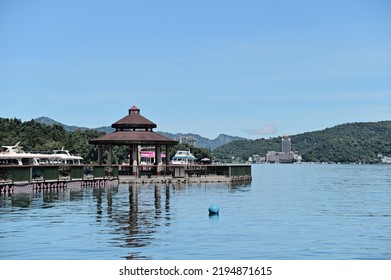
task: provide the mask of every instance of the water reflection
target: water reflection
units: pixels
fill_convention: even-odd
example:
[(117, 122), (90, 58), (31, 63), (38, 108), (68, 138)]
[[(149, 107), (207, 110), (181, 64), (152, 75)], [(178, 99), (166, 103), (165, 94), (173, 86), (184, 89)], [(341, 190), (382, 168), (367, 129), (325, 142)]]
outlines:
[(22, 194), (17, 194), (16, 196), (12, 196), (11, 199), (11, 205), (12, 207), (23, 208), (28, 208), (30, 207), (32, 202), (32, 198), (28, 195)]
[[(163, 226), (167, 227), (170, 226), (170, 193), (171, 189), (169, 185), (163, 186), (153, 185), (155, 186), (141, 186), (129, 185), (128, 189), (129, 193), (129, 198), (128, 202), (129, 208), (128, 213), (120, 212), (113, 216), (115, 221), (119, 225), (115, 233), (121, 235), (117, 238), (122, 242), (121, 247), (130, 248), (139, 248), (151, 245), (154, 240), (153, 236), (159, 227)], [(141, 251), (136, 251), (125, 256), (126, 259), (143, 258), (150, 258), (146, 256), (141, 256)], [(162, 201), (164, 201), (164, 209), (162, 212)]]
[[(107, 213), (107, 217), (110, 219), (112, 218), (113, 206), (113, 193), (114, 195), (119, 192), (118, 191), (118, 187), (112, 187), (108, 188), (99, 188), (93, 189), (93, 197), (95, 198), (96, 202), (96, 220), (98, 223), (102, 222)], [(105, 208), (103, 204), (104, 202), (104, 198), (106, 198), (107, 202), (106, 210), (106, 214), (105, 214), (104, 210)]]
[(215, 220), (219, 220), (219, 214), (209, 214), (209, 220), (213, 220), (211, 221)]
[[(47, 236), (58, 236), (58, 230), (52, 224), (56, 223), (71, 227), (67, 230), (73, 233), (68, 238), (66, 234), (62, 235), (61, 240), (56, 241), (62, 258), (91, 258), (91, 255), (83, 256), (64, 255), (69, 249), (70, 244), (78, 243), (80, 247), (80, 255), (83, 251), (94, 250), (85, 244), (93, 244), (103, 246), (105, 250), (116, 252), (114, 258), (135, 259), (152, 259), (154, 255), (148, 254), (148, 250), (158, 245), (167, 232), (171, 231), (172, 217), (179, 212), (173, 210), (173, 198), (176, 206), (178, 197), (191, 199), (192, 195), (201, 192), (207, 193), (211, 190), (218, 194), (249, 190), (249, 184), (235, 184), (231, 185), (223, 184), (175, 184), (141, 185), (122, 184), (110, 187), (50, 190), (33, 193), (15, 193), (8, 196), (0, 196), (1, 220), (10, 222), (13, 213), (21, 214), (20, 210), (24, 210), (23, 219), (18, 220), (19, 226), (23, 228), (25, 241), (37, 250), (37, 258), (46, 259), (44, 247), (32, 237), (37, 230), (36, 226), (24, 226), (35, 220)], [(9, 230), (10, 241), (12, 229), (8, 229), (0, 233), (6, 237)], [(209, 220), (218, 220), (219, 216), (210, 216)], [(94, 258), (104, 259), (105, 255), (99, 255)], [(20, 257), (23, 258), (23, 252), (21, 248)], [(39, 221), (34, 219), (39, 216)], [(90, 234), (85, 234), (86, 230)]]

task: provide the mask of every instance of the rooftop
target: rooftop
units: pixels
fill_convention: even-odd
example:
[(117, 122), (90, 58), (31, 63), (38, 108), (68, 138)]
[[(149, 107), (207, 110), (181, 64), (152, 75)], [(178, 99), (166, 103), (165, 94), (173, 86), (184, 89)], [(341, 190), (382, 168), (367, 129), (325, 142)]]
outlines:
[(140, 109), (135, 106), (132, 106), (129, 110), (129, 114), (123, 118), (112, 124), (112, 127), (116, 129), (116, 130), (133, 129), (139, 129), (152, 130), (152, 129), (157, 127), (157, 125), (140, 114)]
[(174, 140), (157, 133), (153, 132), (153, 128), (157, 128), (157, 125), (141, 115), (140, 113), (140, 109), (133, 105), (129, 110), (129, 114), (123, 118), (111, 125), (117, 130), (111, 133), (110, 133), (89, 141), (90, 144), (117, 145), (128, 145), (132, 144), (141, 145), (175, 145), (179, 142)]

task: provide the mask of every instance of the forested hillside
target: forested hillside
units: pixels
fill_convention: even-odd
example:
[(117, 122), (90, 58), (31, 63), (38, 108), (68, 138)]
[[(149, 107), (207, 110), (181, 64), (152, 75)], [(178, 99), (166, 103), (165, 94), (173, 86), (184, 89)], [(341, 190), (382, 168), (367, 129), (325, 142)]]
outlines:
[[(383, 121), (381, 122), (351, 123), (336, 126), (319, 131), (309, 132), (291, 136), (292, 146), (292, 150), (297, 152), (303, 157), (303, 161), (312, 162), (333, 162), (350, 163), (354, 162), (373, 163), (378, 162), (378, 154), (391, 156), (391, 121)], [(233, 157), (238, 157), (245, 159), (255, 154), (265, 156), (266, 152), (272, 150), (277, 151), (281, 151), (281, 137), (276, 138), (252, 140), (234, 141), (218, 148), (213, 151), (216, 157), (229, 160)]]
[[(292, 150), (303, 156), (303, 161), (312, 162), (333, 162), (350, 163), (354, 162), (373, 163), (378, 162), (378, 154), (391, 157), (391, 121), (384, 121), (380, 122), (354, 123), (340, 125), (315, 132), (309, 132), (291, 136)], [(75, 154), (79, 154), (85, 159), (86, 163), (94, 162), (97, 158), (97, 150), (95, 146), (89, 144), (89, 140), (104, 134), (95, 130), (83, 130), (67, 131), (60, 124), (46, 125), (33, 120), (24, 122), (18, 119), (10, 119), (0, 118), (0, 145), (13, 145), (20, 141), (25, 151), (49, 151), (64, 148)], [(281, 137), (268, 139), (246, 140), (233, 141), (212, 151), (213, 156), (208, 149), (200, 149), (194, 150), (198, 157), (214, 157), (218, 159), (229, 161), (233, 158), (239, 158), (246, 160), (255, 154), (263, 156), (269, 151), (281, 151)], [(125, 147), (113, 147), (114, 162), (123, 162), (126, 158), (128, 152)]]
[(13, 145), (20, 141), (20, 145), (23, 146), (25, 151), (50, 151), (54, 149), (60, 149), (63, 147), (74, 154), (79, 154), (84, 158), (87, 163), (97, 160), (97, 150), (95, 146), (89, 144), (88, 141), (103, 134), (94, 130), (76, 130), (73, 132), (66, 131), (62, 126), (54, 124), (55, 125), (47, 125), (39, 123), (33, 120), (24, 122), (18, 119), (10, 119), (0, 118), (0, 146)]
[[(62, 124), (55, 123), (49, 124), (44, 124), (34, 120), (23, 122), (18, 119), (10, 119), (0, 118), (0, 146), (7, 146), (13, 145), (20, 141), (20, 145), (28, 152), (34, 151), (38, 152), (47, 151), (49, 152), (55, 149), (60, 149), (63, 147), (68, 150), (73, 154), (77, 154), (83, 157), (86, 163), (92, 163), (97, 161), (97, 150), (96, 146), (89, 144), (89, 140), (96, 138), (104, 134), (104, 132), (99, 132), (95, 130), (83, 128), (72, 131), (66, 130)], [(191, 147), (186, 144), (181, 144), (174, 147), (171, 152), (171, 158), (175, 153), (177, 149), (191, 149), (192, 153), (199, 159), (212, 157), (210, 150), (206, 148)], [(121, 163), (127, 160), (129, 152), (129, 148), (124, 146), (113, 146), (113, 163)], [(103, 158), (107, 158), (106, 154)]]

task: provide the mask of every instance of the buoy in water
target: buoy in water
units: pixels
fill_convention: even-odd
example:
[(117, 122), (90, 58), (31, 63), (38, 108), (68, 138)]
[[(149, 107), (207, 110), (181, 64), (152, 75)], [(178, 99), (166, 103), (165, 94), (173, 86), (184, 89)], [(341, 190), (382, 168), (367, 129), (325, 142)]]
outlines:
[(216, 205), (211, 205), (209, 208), (209, 215), (218, 215), (219, 213), (219, 207)]

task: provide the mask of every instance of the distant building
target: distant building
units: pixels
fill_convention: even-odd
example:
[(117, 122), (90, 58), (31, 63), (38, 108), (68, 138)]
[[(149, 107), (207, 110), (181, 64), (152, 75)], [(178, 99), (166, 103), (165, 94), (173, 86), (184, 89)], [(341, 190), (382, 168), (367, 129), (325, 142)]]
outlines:
[(281, 147), (281, 152), (269, 151), (267, 152), (266, 157), (266, 162), (271, 163), (287, 163), (300, 162), (303, 158), (295, 152), (292, 152), (291, 147), (291, 139), (288, 135), (284, 135), (282, 138)]
[(191, 146), (195, 147), (196, 139), (194, 137), (188, 136), (180, 136), (175, 139), (176, 140), (180, 143), (185, 143)]
[(291, 151), (291, 140), (289, 136), (288, 135), (284, 135), (282, 138), (282, 143), (281, 147), (282, 147), (281, 149), (282, 153), (290, 153)]
[(254, 155), (253, 155), (252, 159), (254, 164), (255, 163), (264, 163), (266, 160), (266, 158), (264, 157), (259, 156), (261, 155), (256, 154)]
[(301, 162), (302, 158), (302, 157), (295, 152), (285, 153), (272, 151), (268, 151), (266, 155), (266, 162), (271, 163), (286, 163)]
[(274, 163), (279, 162), (279, 157), (278, 152), (272, 151), (268, 151), (266, 155), (266, 162), (270, 163)]

